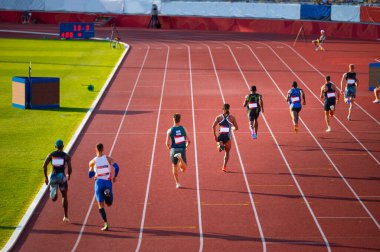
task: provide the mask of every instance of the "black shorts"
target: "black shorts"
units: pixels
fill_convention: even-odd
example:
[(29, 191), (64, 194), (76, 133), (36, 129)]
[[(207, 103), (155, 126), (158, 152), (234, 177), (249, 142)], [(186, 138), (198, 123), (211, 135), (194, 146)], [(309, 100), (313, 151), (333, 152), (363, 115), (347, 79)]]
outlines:
[(247, 111), (249, 121), (253, 121), (257, 120), (257, 117), (258, 119), (260, 113), (260, 109), (254, 109), (252, 110), (248, 110), (248, 113)]
[(334, 106), (336, 105), (336, 101), (335, 99), (331, 99), (330, 101), (330, 99), (326, 99), (324, 103), (324, 111), (329, 111), (332, 109), (329, 107)]
[(223, 142), (223, 144), (226, 144), (229, 140), (230, 142), (230, 135), (228, 134), (220, 134), (218, 137), (218, 142)]
[(172, 162), (172, 164), (177, 165), (178, 161), (178, 158), (174, 157), (175, 154), (180, 153), (181, 153), (182, 160), (187, 164), (186, 152), (186, 148), (171, 148), (170, 151), (170, 158)]
[(294, 107), (290, 109), (292, 110), (290, 111), (300, 112), (302, 108), (303, 107), (295, 108)]

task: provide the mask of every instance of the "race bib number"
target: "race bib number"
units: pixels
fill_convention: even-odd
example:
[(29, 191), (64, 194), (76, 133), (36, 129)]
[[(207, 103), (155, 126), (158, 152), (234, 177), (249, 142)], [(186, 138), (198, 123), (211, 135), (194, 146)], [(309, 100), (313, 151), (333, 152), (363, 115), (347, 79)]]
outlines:
[(54, 158), (53, 156), (52, 161), (52, 165), (55, 166), (60, 166), (64, 165), (64, 159), (62, 158)]
[(227, 127), (220, 127), (220, 132), (223, 133), (227, 133), (231, 130)]
[(347, 82), (347, 84), (351, 84), (349, 85), (355, 84), (355, 80), (353, 79), (348, 79)]
[(183, 136), (175, 136), (174, 139), (176, 144), (179, 144), (185, 142), (185, 137)]
[(257, 106), (258, 108), (257, 103), (249, 103), (249, 107), (250, 109), (257, 108)]
[(335, 97), (335, 92), (327, 92), (327, 98), (331, 98)]
[(291, 97), (291, 99), (292, 103), (297, 102), (301, 101), (300, 100), (300, 98), (298, 97)]

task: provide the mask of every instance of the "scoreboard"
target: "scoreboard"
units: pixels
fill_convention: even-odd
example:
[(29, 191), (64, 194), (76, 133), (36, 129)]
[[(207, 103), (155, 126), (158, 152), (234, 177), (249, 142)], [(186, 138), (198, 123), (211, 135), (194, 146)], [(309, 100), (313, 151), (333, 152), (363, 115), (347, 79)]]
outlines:
[(91, 38), (95, 36), (94, 27), (94, 23), (74, 22), (71, 22), (67, 23), (60, 23), (60, 38), (63, 39), (87, 39)]

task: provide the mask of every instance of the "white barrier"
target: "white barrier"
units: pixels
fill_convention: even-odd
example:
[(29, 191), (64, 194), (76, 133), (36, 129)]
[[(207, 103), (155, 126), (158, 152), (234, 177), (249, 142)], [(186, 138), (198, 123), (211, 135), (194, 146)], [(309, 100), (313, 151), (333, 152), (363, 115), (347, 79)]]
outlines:
[(356, 22), (360, 22), (360, 6), (344, 5), (332, 5), (331, 14), (331, 20), (334, 21), (341, 21)]

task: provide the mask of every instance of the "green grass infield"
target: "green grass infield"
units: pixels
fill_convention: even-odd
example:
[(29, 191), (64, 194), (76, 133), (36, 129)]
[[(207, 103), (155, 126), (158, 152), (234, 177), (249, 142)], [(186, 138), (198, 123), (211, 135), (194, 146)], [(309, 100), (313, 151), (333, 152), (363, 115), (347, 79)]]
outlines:
[[(66, 145), (71, 138), (114, 67), (122, 54), (124, 49), (111, 49), (109, 42), (81, 41), (14, 39), (0, 39), (0, 193), (0, 249), (4, 246), (44, 181), (42, 165), (46, 155), (54, 149), (54, 141), (60, 137)], [(28, 76), (28, 69), (30, 60), (32, 64), (32, 77), (60, 77), (60, 109), (38, 110), (23, 110), (12, 107), (12, 76)], [(85, 85), (94, 85), (94, 91), (89, 91)]]

